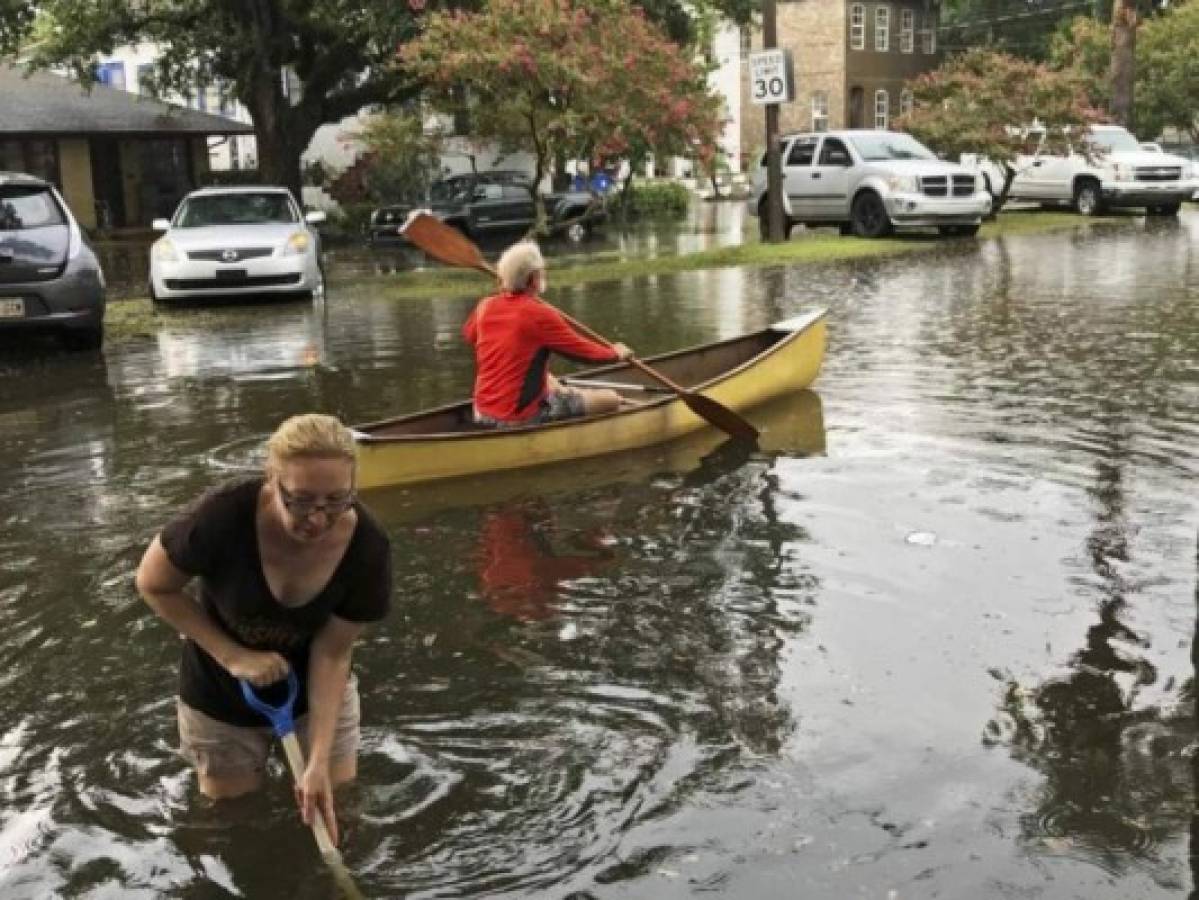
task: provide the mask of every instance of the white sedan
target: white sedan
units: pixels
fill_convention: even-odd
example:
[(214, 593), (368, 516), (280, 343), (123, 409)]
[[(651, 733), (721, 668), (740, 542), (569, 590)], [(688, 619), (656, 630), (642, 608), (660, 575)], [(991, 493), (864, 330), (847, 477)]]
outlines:
[(263, 294), (320, 295), (325, 287), (319, 259), (319, 237), (313, 226), (326, 218), (322, 211), (303, 214), (289, 190), (279, 187), (215, 187), (195, 191), (184, 197), (171, 220), (155, 219), (153, 228), (166, 233), (150, 247), (150, 291), (152, 300), (165, 301), (200, 296), (238, 296)]

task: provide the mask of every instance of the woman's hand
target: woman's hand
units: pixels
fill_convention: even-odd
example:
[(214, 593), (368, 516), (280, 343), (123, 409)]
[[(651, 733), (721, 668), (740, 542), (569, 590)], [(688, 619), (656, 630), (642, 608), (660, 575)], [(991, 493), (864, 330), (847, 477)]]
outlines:
[(295, 787), (296, 800), (304, 822), (311, 827), (315, 821), (314, 817), (319, 813), (323, 819), (333, 844), (337, 846), (339, 839), (332, 790), (332, 785), (328, 765), (314, 759), (308, 762), (302, 777)]
[(254, 651), (247, 648), (239, 648), (228, 661), (226, 667), (230, 674), (236, 678), (245, 680), (257, 687), (263, 687), (277, 682), (287, 677), (290, 667), (286, 659), (278, 653)]

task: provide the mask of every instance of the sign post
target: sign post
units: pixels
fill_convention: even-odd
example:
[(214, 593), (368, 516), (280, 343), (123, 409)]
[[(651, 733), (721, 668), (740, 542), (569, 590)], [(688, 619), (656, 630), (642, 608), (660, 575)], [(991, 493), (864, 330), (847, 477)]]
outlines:
[(769, 242), (776, 243), (785, 240), (784, 213), (782, 202), (782, 171), (778, 138), (779, 128), (779, 102), (790, 102), (794, 96), (794, 86), (789, 52), (777, 48), (777, 27), (776, 0), (763, 0), (763, 51), (750, 54), (750, 101), (765, 106), (766, 137), (767, 187), (765, 218), (765, 235)]

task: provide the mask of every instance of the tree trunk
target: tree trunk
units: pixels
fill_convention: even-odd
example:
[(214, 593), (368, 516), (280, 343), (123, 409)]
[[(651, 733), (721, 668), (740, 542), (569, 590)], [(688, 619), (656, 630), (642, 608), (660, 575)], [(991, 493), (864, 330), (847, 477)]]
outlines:
[(290, 189), (298, 203), (302, 203), (301, 166), (301, 156), (307, 146), (310, 135), (301, 139), (282, 131), (262, 127), (257, 124), (258, 117), (255, 115), (255, 130), (259, 156), (258, 170), (263, 182), (267, 184), (284, 186)]
[(1134, 123), (1133, 94), (1135, 71), (1135, 40), (1137, 24), (1137, 12), (1134, 0), (1115, 0), (1112, 13), (1111, 98), (1111, 114), (1118, 123), (1132, 131)]

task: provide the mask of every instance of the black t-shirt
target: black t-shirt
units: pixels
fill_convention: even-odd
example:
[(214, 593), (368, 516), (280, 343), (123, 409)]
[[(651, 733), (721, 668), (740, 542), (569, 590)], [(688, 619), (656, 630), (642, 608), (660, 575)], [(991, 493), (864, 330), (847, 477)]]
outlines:
[[(299, 677), (301, 687), (294, 715), (302, 715), (307, 708), (307, 669), (311, 640), (332, 615), (351, 622), (366, 623), (382, 619), (389, 609), (392, 581), (389, 537), (364, 507), (356, 501), (357, 525), (344, 555), (326, 586), (310, 601), (298, 607), (283, 606), (273, 596), (263, 572), (256, 532), (256, 509), (264, 478), (257, 477), (224, 484), (205, 493), (160, 532), (160, 541), (172, 563), (182, 572), (199, 577), (199, 598), (208, 615), (235, 640), (251, 649), (282, 653)], [(261, 726), (267, 721), (246, 705), (237, 680), (194, 641), (186, 640), (181, 664), (179, 693), (183, 702), (218, 720), (237, 725)]]

